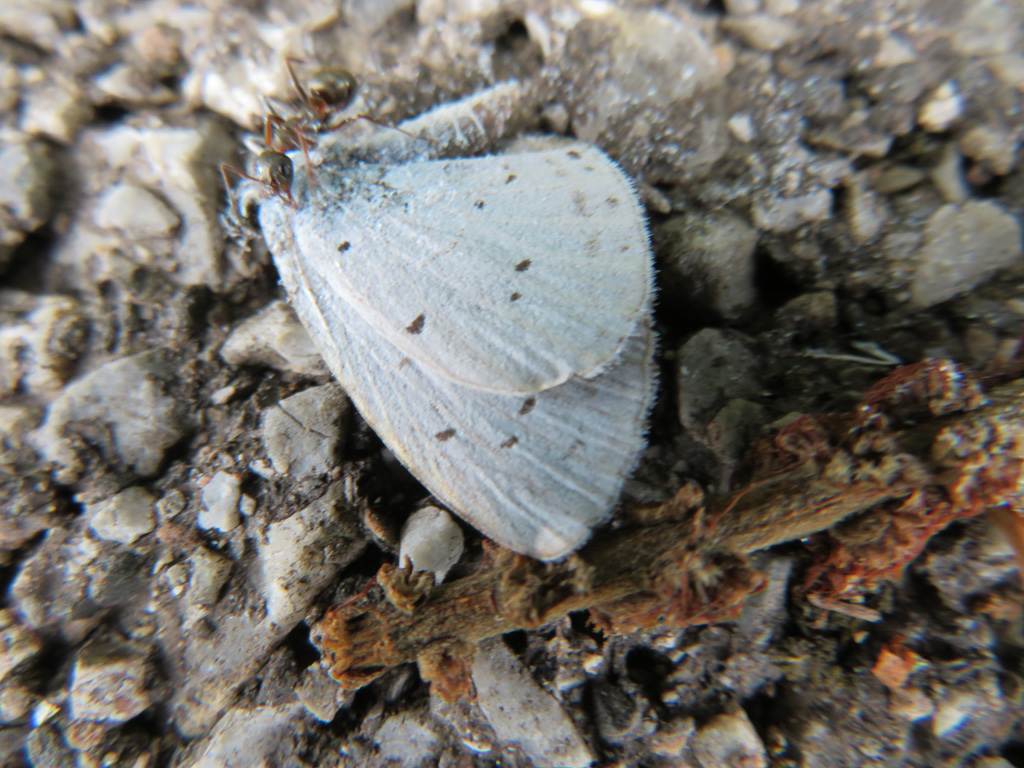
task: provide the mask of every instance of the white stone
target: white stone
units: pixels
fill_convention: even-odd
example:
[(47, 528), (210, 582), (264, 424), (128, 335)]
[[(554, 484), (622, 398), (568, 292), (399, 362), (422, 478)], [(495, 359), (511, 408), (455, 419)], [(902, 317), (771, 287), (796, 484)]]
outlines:
[(93, 533), (100, 538), (125, 544), (130, 544), (142, 536), (152, 532), (155, 528), (156, 519), (154, 505), (156, 500), (154, 495), (141, 486), (132, 486), (103, 501), (88, 505), (86, 510), (89, 515), (89, 526)]
[(145, 188), (124, 183), (113, 186), (101, 197), (95, 216), (96, 223), (101, 227), (118, 230), (130, 239), (140, 239), (169, 236), (178, 226), (180, 222), (179, 218), (161, 199)]
[(483, 642), (476, 655), (472, 669), (472, 678), (478, 694), (477, 702), (500, 740), (517, 746), (537, 768), (580, 768), (593, 764), (596, 758), (581, 737), (572, 721), (554, 698), (538, 686), (526, 668), (513, 656), (500, 637)]
[(400, 567), (405, 568), (410, 562), (413, 571), (428, 571), (434, 573), (436, 585), (443, 582), (448, 572), (461, 558), (464, 545), (464, 538), (461, 528), (447, 511), (436, 507), (426, 507), (413, 513), (406, 522), (401, 532), (399, 558)]
[(240, 485), (241, 481), (238, 476), (225, 472), (218, 472), (206, 482), (201, 491), (202, 508), (197, 515), (197, 524), (204, 529), (213, 529), (223, 532), (231, 531), (240, 524), (239, 504), (241, 496)]
[(746, 113), (738, 113), (729, 119), (727, 124), (731, 132), (736, 139), (744, 143), (748, 143), (756, 137), (756, 128), (750, 115)]
[(881, 41), (872, 63), (873, 67), (887, 68), (911, 63), (916, 60), (917, 54), (912, 45), (902, 38), (895, 35), (887, 35)]
[(918, 113), (918, 124), (928, 132), (937, 133), (946, 131), (962, 116), (964, 107), (963, 98), (958, 91), (955, 81), (947, 81), (937, 88), (922, 105)]

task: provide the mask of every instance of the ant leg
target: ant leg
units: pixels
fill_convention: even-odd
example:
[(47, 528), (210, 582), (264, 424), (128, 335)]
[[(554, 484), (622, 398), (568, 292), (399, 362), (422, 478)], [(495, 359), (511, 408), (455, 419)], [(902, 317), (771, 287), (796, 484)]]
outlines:
[(220, 170), (229, 204), (229, 208), (233, 210), (238, 210), (238, 202), (233, 193), (228, 177), (229, 171), (242, 178), (259, 183), (263, 183), (261, 181), (239, 169), (232, 166), (226, 163), (220, 163)]
[(301, 99), (307, 107), (311, 107), (309, 95), (303, 87), (294, 70), (293, 64), (304, 64), (303, 60), (291, 57), (286, 57), (286, 67), (291, 80)]
[(429, 137), (413, 134), (392, 124), (387, 123), (364, 114), (360, 114), (344, 118), (336, 124), (324, 129), (323, 133), (333, 132), (342, 129), (348, 125), (360, 120), (365, 120), (381, 127), (397, 131), (415, 140), (422, 140), (432, 144), (436, 143)]
[(311, 189), (316, 186), (309, 153), (309, 144), (304, 134), (300, 130), (297, 134), (304, 156), (308, 181)]

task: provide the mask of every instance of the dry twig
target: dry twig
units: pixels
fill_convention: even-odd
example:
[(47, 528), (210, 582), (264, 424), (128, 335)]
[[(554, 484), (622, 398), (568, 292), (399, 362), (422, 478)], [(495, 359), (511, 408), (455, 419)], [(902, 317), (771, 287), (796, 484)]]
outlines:
[(764, 577), (749, 565), (748, 554), (785, 542), (809, 537), (813, 560), (802, 589), (818, 605), (841, 609), (883, 580), (897, 578), (930, 538), (951, 522), (992, 508), (1020, 510), (1024, 461), (1024, 381), (1019, 380), (984, 394), (979, 385), (947, 361), (928, 361), (900, 369), (869, 390), (857, 412), (840, 415), (803, 416), (754, 449), (752, 475), (742, 490), (723, 498), (707, 498), (694, 484), (683, 487), (672, 501), (655, 509), (639, 510), (642, 526), (600, 533), (582, 550), (560, 563), (546, 564), (493, 547), (486, 565), (475, 575), (432, 589), (406, 572), (385, 564), (372, 586), (348, 602), (330, 608), (313, 634), (329, 663), (332, 676), (349, 688), (361, 687), (395, 665), (417, 660), (423, 676), (449, 698), (467, 692), (472, 649), (483, 639), (518, 629), (538, 627), (573, 611), (589, 610), (592, 620), (608, 633), (624, 633), (640, 627), (697, 625), (734, 619), (747, 596), (763, 587)]

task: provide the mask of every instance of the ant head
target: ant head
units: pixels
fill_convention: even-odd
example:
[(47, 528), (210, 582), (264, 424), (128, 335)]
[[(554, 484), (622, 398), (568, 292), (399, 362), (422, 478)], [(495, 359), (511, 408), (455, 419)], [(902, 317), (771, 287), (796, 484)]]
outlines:
[(311, 106), (322, 115), (328, 112), (343, 109), (350, 104), (354, 96), (356, 88), (356, 82), (354, 76), (346, 69), (339, 67), (326, 67), (318, 70), (312, 75), (307, 84), (308, 91), (310, 96)]
[(259, 181), (263, 183), (276, 195), (292, 203), (291, 188), (294, 176), (294, 168), (292, 160), (286, 154), (270, 149), (261, 152), (257, 159), (257, 165)]

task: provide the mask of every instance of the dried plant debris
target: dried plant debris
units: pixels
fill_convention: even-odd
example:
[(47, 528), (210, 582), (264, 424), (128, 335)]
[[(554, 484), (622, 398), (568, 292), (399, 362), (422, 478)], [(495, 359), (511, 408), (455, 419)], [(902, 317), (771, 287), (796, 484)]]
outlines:
[[(541, 627), (573, 611), (589, 611), (592, 623), (611, 635), (624, 635), (640, 629), (674, 628), (736, 620), (747, 597), (765, 587), (765, 579), (748, 561), (753, 552), (789, 541), (807, 539), (814, 558), (801, 589), (816, 605), (860, 616), (870, 610), (859, 605), (882, 580), (897, 581), (930, 538), (954, 521), (1000, 507), (1018, 508), (1024, 471), (1024, 425), (1019, 421), (1024, 395), (1020, 382), (995, 390), (987, 399), (978, 386), (948, 361), (933, 361), (901, 369), (877, 384), (853, 414), (798, 418), (755, 451), (755, 468), (745, 487), (726, 498), (704, 498), (698, 488), (686, 486), (666, 505), (641, 511), (644, 525), (603, 535), (558, 566), (545, 566), (495, 548), (478, 572), (450, 585), (436, 587), (412, 581), (412, 570), (383, 566), (376, 579), (380, 586), (330, 609), (315, 631), (334, 677), (347, 687), (359, 688), (395, 664), (419, 660), (424, 678), (437, 679), (442, 691), (468, 695), (464, 673), (478, 641), (517, 629)], [(905, 426), (907, 415), (918, 416), (919, 424)]]
[[(372, 2), (7, 0), (0, 3), (0, 610), (0, 764), (15, 766), (587, 766), (1019, 766), (1024, 729), (1021, 449), (1024, 169), (1024, 7), (1004, 0), (676, 0), (666, 3), (542, 0)], [(358, 146), (395, 162), (444, 147), (445, 159), (548, 151), (555, 141), (593, 144), (628, 176), (644, 206), (656, 270), (652, 318), (658, 386), (641, 454), (608, 521), (568, 557), (544, 564), (491, 545), (409, 475), (361, 417), (290, 305), (251, 213), (269, 196), (258, 183), (228, 211), (220, 165), (259, 179), (249, 148), (297, 156), (296, 189), (318, 184), (317, 163)], [(421, 338), (440, 317), (418, 307), (392, 336)], [(437, 121), (454, 102), (485, 120)]]

